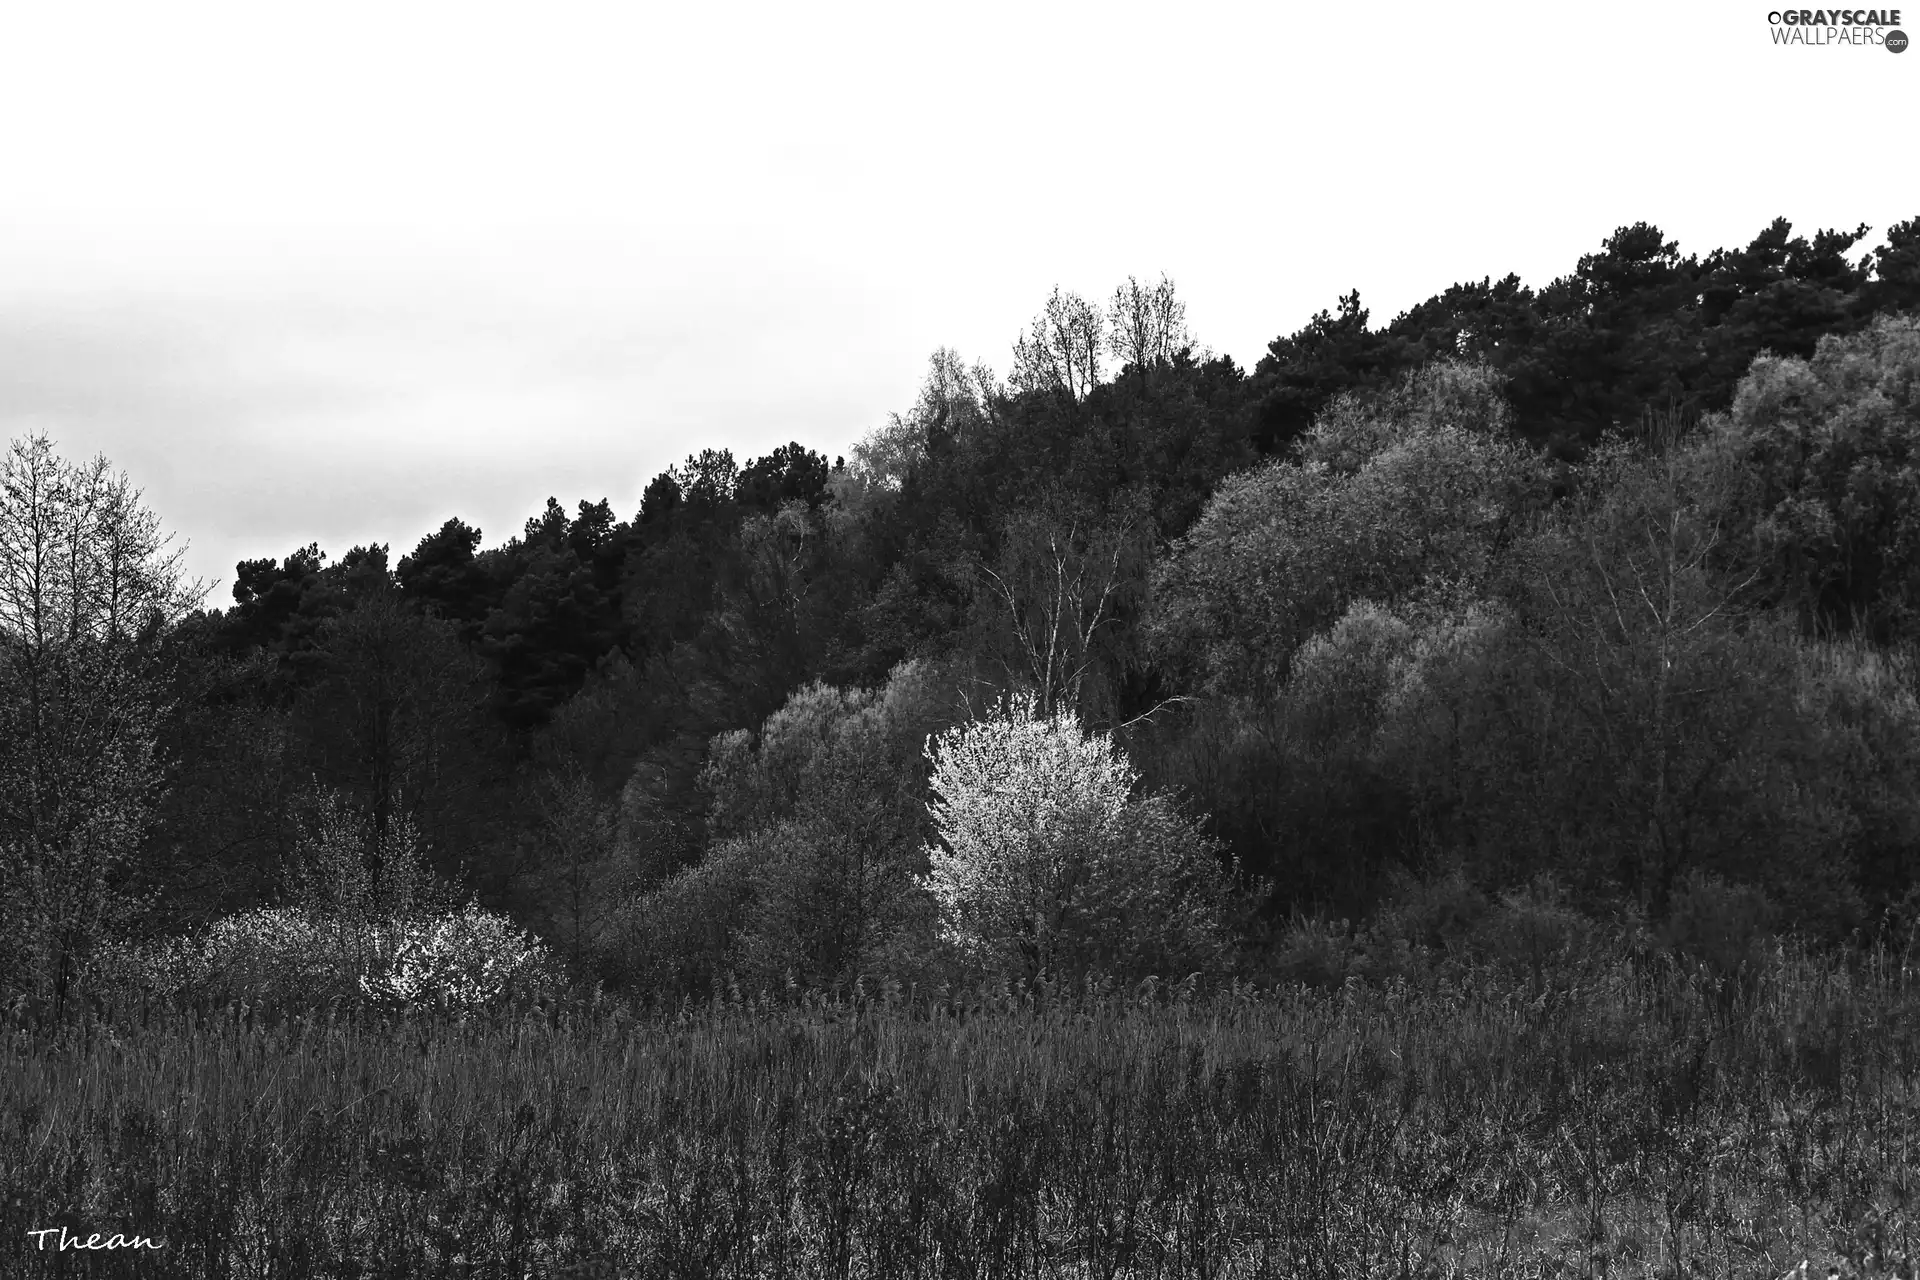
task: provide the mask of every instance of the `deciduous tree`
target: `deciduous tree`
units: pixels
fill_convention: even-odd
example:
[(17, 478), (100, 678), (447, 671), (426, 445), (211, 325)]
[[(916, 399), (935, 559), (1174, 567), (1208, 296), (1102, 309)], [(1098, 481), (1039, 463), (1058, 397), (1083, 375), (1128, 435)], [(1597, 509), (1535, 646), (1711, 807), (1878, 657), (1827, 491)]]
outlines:
[(81, 465), (62, 460), (45, 434), (13, 439), (0, 463), (0, 953), (5, 981), (15, 992), (64, 1004), (78, 966), (126, 904), (123, 874), (139, 848), (164, 778), (155, 746), (165, 693), (155, 666), (156, 640), (197, 603), (205, 588), (181, 578), (181, 556), (129, 480), (102, 457)]
[(1060, 396), (1073, 403), (1083, 401), (1100, 382), (1100, 359), (1104, 346), (1105, 318), (1099, 306), (1073, 293), (1063, 293), (1057, 286), (1030, 329), (1016, 341), (1009, 383), (1013, 392)]

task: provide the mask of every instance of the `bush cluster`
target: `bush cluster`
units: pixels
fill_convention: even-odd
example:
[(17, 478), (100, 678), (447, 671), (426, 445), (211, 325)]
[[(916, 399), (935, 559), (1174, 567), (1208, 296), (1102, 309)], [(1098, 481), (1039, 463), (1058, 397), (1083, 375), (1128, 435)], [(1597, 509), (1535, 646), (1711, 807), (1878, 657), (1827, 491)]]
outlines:
[(143, 998), (169, 1004), (220, 1005), (237, 1002), (256, 1009), (289, 1012), (336, 1006), (391, 1010), (421, 1009), (484, 1010), (517, 1000), (557, 995), (565, 986), (565, 973), (545, 946), (503, 917), (470, 904), (463, 911), (433, 917), (379, 920), (322, 915), (296, 908), (263, 908), (219, 920), (201, 936), (144, 944), (110, 943), (96, 956), (89, 986), (108, 998)]

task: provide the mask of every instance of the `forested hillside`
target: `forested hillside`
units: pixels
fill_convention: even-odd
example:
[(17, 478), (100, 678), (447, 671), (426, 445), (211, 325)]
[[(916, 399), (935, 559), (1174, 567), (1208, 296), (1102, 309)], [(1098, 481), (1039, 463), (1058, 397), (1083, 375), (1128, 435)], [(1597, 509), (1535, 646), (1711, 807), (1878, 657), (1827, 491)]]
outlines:
[[(862, 975), (932, 980), (958, 960), (1030, 973), (1077, 966), (1162, 975), (1272, 963), (1278, 927), (1299, 914), (1359, 919), (1425, 877), (1487, 896), (1544, 884), (1593, 915), (1626, 912), (1680, 935), (1717, 911), (1836, 940), (1912, 916), (1920, 861), (1920, 666), (1920, 218), (1865, 252), (1868, 228), (1800, 235), (1778, 220), (1743, 247), (1685, 256), (1654, 226), (1625, 227), (1552, 283), (1463, 282), (1377, 327), (1356, 293), (1275, 341), (1251, 371), (1199, 345), (1170, 283), (1129, 281), (1098, 304), (1057, 291), (1017, 341), (1006, 377), (939, 350), (916, 403), (838, 458), (796, 442), (757, 459), (707, 447), (649, 481), (608, 479), (639, 506), (554, 498), (513, 537), (450, 520), (409, 547), (303, 548), (237, 565), (229, 600), (184, 600), (137, 495), (17, 440), (6, 470), (0, 812), (10, 996), (48, 999), (105, 937), (168, 935), (284, 899), (303, 857), (346, 842), (374, 880), (417, 857), (442, 887), (527, 923), (582, 977), (667, 999), (723, 981), (833, 985)], [(980, 887), (1001, 830), (1037, 849), (1091, 842), (1099, 866), (1044, 887), (1056, 916), (1040, 925)], [(47, 596), (32, 525), (52, 485), (91, 513), (72, 546), (108, 566)], [(34, 602), (58, 597), (71, 625), (51, 625)], [(1027, 809), (988, 804), (1031, 784)]]

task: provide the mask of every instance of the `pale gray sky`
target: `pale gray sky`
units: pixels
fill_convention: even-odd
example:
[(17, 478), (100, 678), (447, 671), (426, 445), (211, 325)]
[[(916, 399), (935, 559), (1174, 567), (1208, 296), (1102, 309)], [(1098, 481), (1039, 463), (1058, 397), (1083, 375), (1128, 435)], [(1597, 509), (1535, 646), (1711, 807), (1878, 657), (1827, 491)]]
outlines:
[(1910, 150), (1920, 107), (1920, 52), (1774, 46), (1764, 0), (1689, 4), (809, 5), (222, 5), (0, 4), (0, 431), (45, 427), (71, 456), (101, 451), (132, 473), (226, 603), (235, 559), (385, 540), (400, 554), (454, 513), (501, 541), (546, 500), (608, 497), (629, 516), (648, 477), (699, 447), (729, 447), (743, 460), (793, 438), (832, 456), (912, 399), (929, 352), (943, 343), (1005, 371), (1009, 344), (1056, 284), (1102, 299), (1127, 274), (1173, 276), (1201, 340), (1251, 366), (1268, 342), (1357, 285), (1378, 323), (1457, 280), (1514, 272), (1543, 284), (1625, 221), (1654, 220), (1691, 252), (1744, 241), (1780, 213), (1804, 230), (1920, 216)]

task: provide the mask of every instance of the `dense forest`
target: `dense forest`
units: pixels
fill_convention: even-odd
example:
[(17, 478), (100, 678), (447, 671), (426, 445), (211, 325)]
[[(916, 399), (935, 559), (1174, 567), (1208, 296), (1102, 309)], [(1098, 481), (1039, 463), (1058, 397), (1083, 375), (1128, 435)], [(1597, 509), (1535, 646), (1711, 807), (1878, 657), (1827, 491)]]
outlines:
[[(1377, 328), (1356, 292), (1273, 343), (1250, 371), (1196, 343), (1171, 283), (1128, 281), (1100, 304), (1058, 290), (1016, 342), (1007, 378), (936, 351), (917, 402), (839, 458), (794, 443), (747, 461), (707, 448), (647, 482), (637, 510), (557, 499), (502, 543), (456, 518), (407, 547), (303, 548), (237, 565), (229, 602), (194, 599), (126, 479), (62, 461), (46, 439), (15, 440), (6, 465), (0, 684), (0, 959), (10, 1000), (57, 1003), (105, 938), (163, 938), (288, 899), (314, 849), (341, 850), (369, 885), (417, 863), (449, 902), (473, 897), (545, 938), (576, 978), (668, 1002), (725, 983), (832, 987), (862, 978), (931, 981), (949, 970), (929, 939), (960, 940), (969, 962), (1026, 972), (1261, 969), (1304, 920), (1357, 920), (1441, 878), (1483, 898), (1543, 884), (1581, 912), (1682, 932), (1731, 917), (1838, 941), (1912, 918), (1920, 869), (1920, 321), (1920, 219), (1865, 252), (1868, 227), (1803, 236), (1778, 219), (1744, 247), (1686, 256), (1653, 225), (1625, 226), (1559, 280), (1458, 283)], [(967, 878), (1013, 830), (1098, 852), (1057, 858), (1046, 921), (986, 900)], [(88, 572), (47, 563), (46, 511), (83, 523)]]

